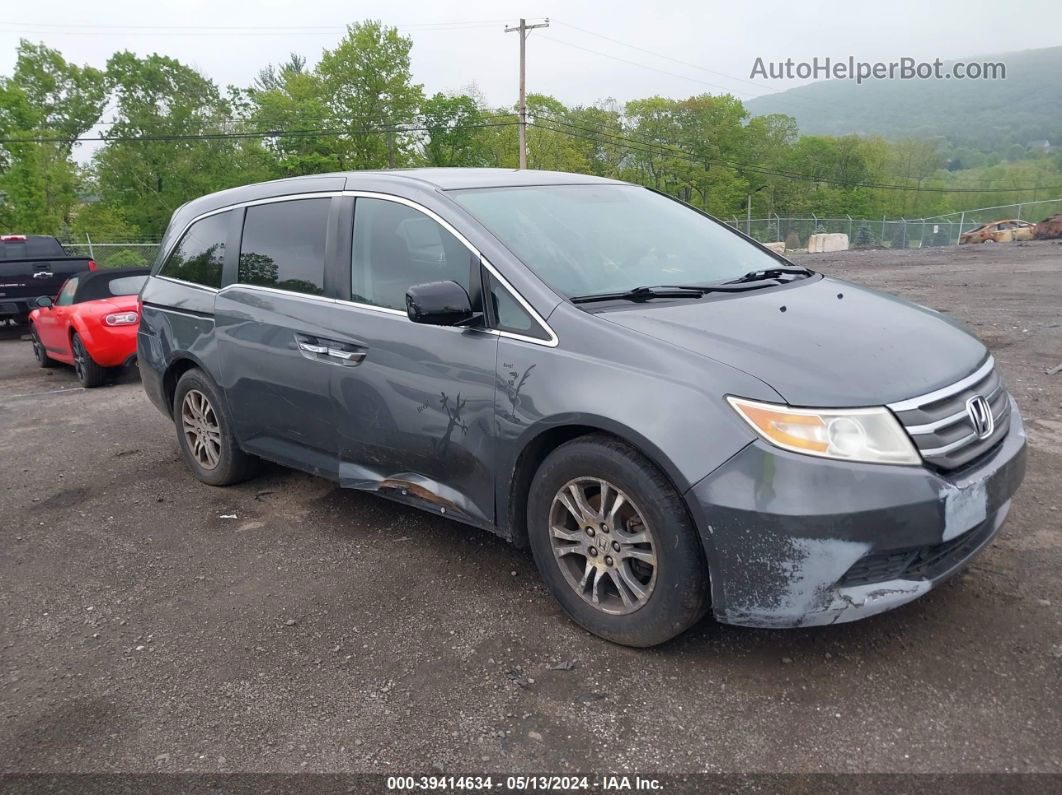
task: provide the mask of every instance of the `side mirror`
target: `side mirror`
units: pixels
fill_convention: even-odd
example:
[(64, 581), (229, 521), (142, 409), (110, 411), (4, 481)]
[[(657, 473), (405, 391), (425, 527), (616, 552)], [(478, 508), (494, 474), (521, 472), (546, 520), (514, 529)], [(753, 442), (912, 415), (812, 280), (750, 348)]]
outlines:
[(459, 326), (466, 325), (480, 316), (473, 312), (468, 292), (460, 285), (453, 281), (438, 281), (411, 286), (406, 293), (406, 306), (409, 319), (416, 323), (445, 326)]
[(34, 304), (39, 308), (51, 308), (53, 305), (53, 300), (48, 296), (41, 296), (34, 300)]

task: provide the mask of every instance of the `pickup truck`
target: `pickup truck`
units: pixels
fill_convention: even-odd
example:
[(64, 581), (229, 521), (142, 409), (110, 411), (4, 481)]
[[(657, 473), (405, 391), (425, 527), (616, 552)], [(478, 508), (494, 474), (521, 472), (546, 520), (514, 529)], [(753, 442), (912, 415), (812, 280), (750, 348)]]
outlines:
[(90, 258), (69, 256), (57, 239), (51, 236), (10, 234), (0, 236), (0, 321), (13, 320), (17, 323), (27, 323), (29, 313), (35, 306), (33, 302), (40, 296), (55, 297), (63, 283), (72, 274), (88, 270), (96, 271), (96, 263)]

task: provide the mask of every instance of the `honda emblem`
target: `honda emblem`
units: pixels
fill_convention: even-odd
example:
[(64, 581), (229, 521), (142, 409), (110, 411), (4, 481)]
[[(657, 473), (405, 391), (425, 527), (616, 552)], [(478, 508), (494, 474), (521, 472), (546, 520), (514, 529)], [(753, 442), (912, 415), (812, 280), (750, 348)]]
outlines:
[(975, 395), (966, 402), (966, 410), (975, 431), (980, 439), (984, 439), (990, 436), (994, 430), (994, 419), (991, 408), (987, 400), (982, 395)]

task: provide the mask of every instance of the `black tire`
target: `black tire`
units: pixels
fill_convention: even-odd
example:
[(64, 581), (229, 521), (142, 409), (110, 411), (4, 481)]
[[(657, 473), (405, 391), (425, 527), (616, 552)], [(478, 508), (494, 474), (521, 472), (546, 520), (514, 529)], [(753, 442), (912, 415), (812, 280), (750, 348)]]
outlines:
[[(663, 473), (632, 447), (610, 436), (594, 435), (577, 438), (558, 447), (542, 462), (531, 484), (526, 512), (529, 541), (536, 564), (548, 589), (577, 624), (596, 635), (626, 646), (647, 647), (667, 641), (689, 628), (705, 614), (709, 605), (708, 572), (701, 543), (681, 497)], [(569, 576), (605, 562), (595, 547), (587, 547), (584, 553), (557, 555), (550, 525), (560, 517), (572, 516), (572, 526), (579, 526), (578, 518), (555, 504), (555, 499), (573, 483), (591, 482), (601, 478), (625, 497), (636, 518), (625, 523), (617, 521), (607, 537), (606, 523), (602, 523), (597, 542), (582, 538), (577, 542), (567, 537), (556, 545), (573, 550), (577, 544), (597, 543), (603, 549), (616, 549), (616, 558), (608, 562), (611, 571), (602, 576), (601, 604), (595, 605)], [(626, 576), (632, 573), (630, 566), (648, 567), (633, 561), (624, 564), (617, 539), (634, 538), (630, 530), (647, 530), (651, 543), (640, 546), (651, 549), (656, 558), (651, 577), (642, 570), (644, 598), (630, 589), (626, 595), (638, 606), (632, 608), (625, 599), (619, 604), (620, 578), (618, 568), (627, 565)], [(605, 611), (605, 599), (612, 598), (613, 609), (630, 611), (619, 615)], [(590, 495), (587, 502), (593, 507), (594, 496)], [(582, 532), (591, 537), (589, 525)], [(616, 593), (609, 598), (608, 588)]]
[(30, 336), (33, 347), (34, 355), (39, 367), (44, 368), (53, 368), (57, 366), (57, 362), (49, 357), (45, 348), (41, 342), (35, 328), (31, 328)]
[(71, 344), (71, 349), (74, 361), (75, 373), (84, 388), (94, 388), (102, 385), (106, 381), (109, 374), (109, 370), (95, 362), (85, 348), (80, 336), (76, 332), (72, 335)]
[[(174, 394), (173, 417), (182, 456), (186, 464), (201, 482), (214, 486), (228, 486), (248, 479), (257, 472), (261, 460), (241, 450), (232, 432), (232, 425), (218, 389), (202, 370), (194, 368), (185, 372), (178, 381)], [(190, 423), (188, 431), (185, 426), (186, 417)], [(217, 431), (208, 433), (212, 426)], [(200, 401), (205, 399), (205, 409)]]

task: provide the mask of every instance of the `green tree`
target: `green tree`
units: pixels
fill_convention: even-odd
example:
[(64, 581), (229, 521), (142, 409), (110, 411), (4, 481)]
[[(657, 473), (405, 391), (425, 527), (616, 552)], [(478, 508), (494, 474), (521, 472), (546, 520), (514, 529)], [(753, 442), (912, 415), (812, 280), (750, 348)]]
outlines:
[(423, 96), (422, 85), (412, 83), (409, 54), (412, 40), (399, 35), (396, 28), (383, 26), (378, 20), (348, 25), (347, 34), (335, 49), (325, 51), (315, 72), (321, 81), (331, 123), (348, 131), (337, 148), (339, 167), (343, 169), (359, 169), (402, 166), (413, 163), (415, 155), (413, 138), (395, 129), (398, 125), (409, 125), (415, 120)]
[(71, 236), (76, 240), (83, 241), (87, 234), (92, 240), (111, 242), (141, 242), (141, 235), (137, 227), (130, 222), (121, 208), (106, 205), (99, 202), (78, 204), (73, 210), (69, 228)]
[(233, 129), (232, 103), (221, 95), (212, 81), (175, 59), (155, 54), (142, 58), (128, 51), (115, 54), (108, 62), (108, 75), (113, 85), (116, 121), (108, 136), (111, 140), (93, 159), (102, 199), (107, 205), (120, 208), (127, 219), (145, 235), (160, 237), (173, 211), (184, 202), (201, 195), (238, 184), (255, 181), (266, 176), (258, 143), (222, 138), (198, 138)]
[(70, 156), (77, 138), (93, 127), (99, 119), (106, 101), (106, 81), (102, 71), (87, 66), (81, 67), (67, 62), (58, 51), (22, 40), (19, 45), (13, 75), (0, 79), (0, 134), (5, 138), (40, 138), (55, 139), (45, 142), (9, 142), (0, 146), (0, 188), (5, 198), (0, 207), (0, 227), (21, 232), (55, 234), (68, 222), (71, 209), (77, 201), (77, 170)]
[(482, 166), (490, 162), (486, 144), (480, 133), (485, 122), (484, 115), (472, 96), (464, 94), (449, 95), (438, 93), (423, 102), (421, 109), (422, 124), (427, 129), (422, 141), (422, 152), (425, 163), (432, 166)]
[[(254, 84), (239, 96), (240, 107), (246, 115), (253, 129), (271, 131), (310, 131), (335, 127), (323, 81), (318, 73), (305, 69), (305, 59), (293, 53), (287, 62), (279, 67), (269, 66), (259, 72)], [(334, 171), (343, 168), (344, 143), (336, 136), (305, 134), (269, 137), (262, 141), (271, 172), (277, 176), (293, 176)]]

